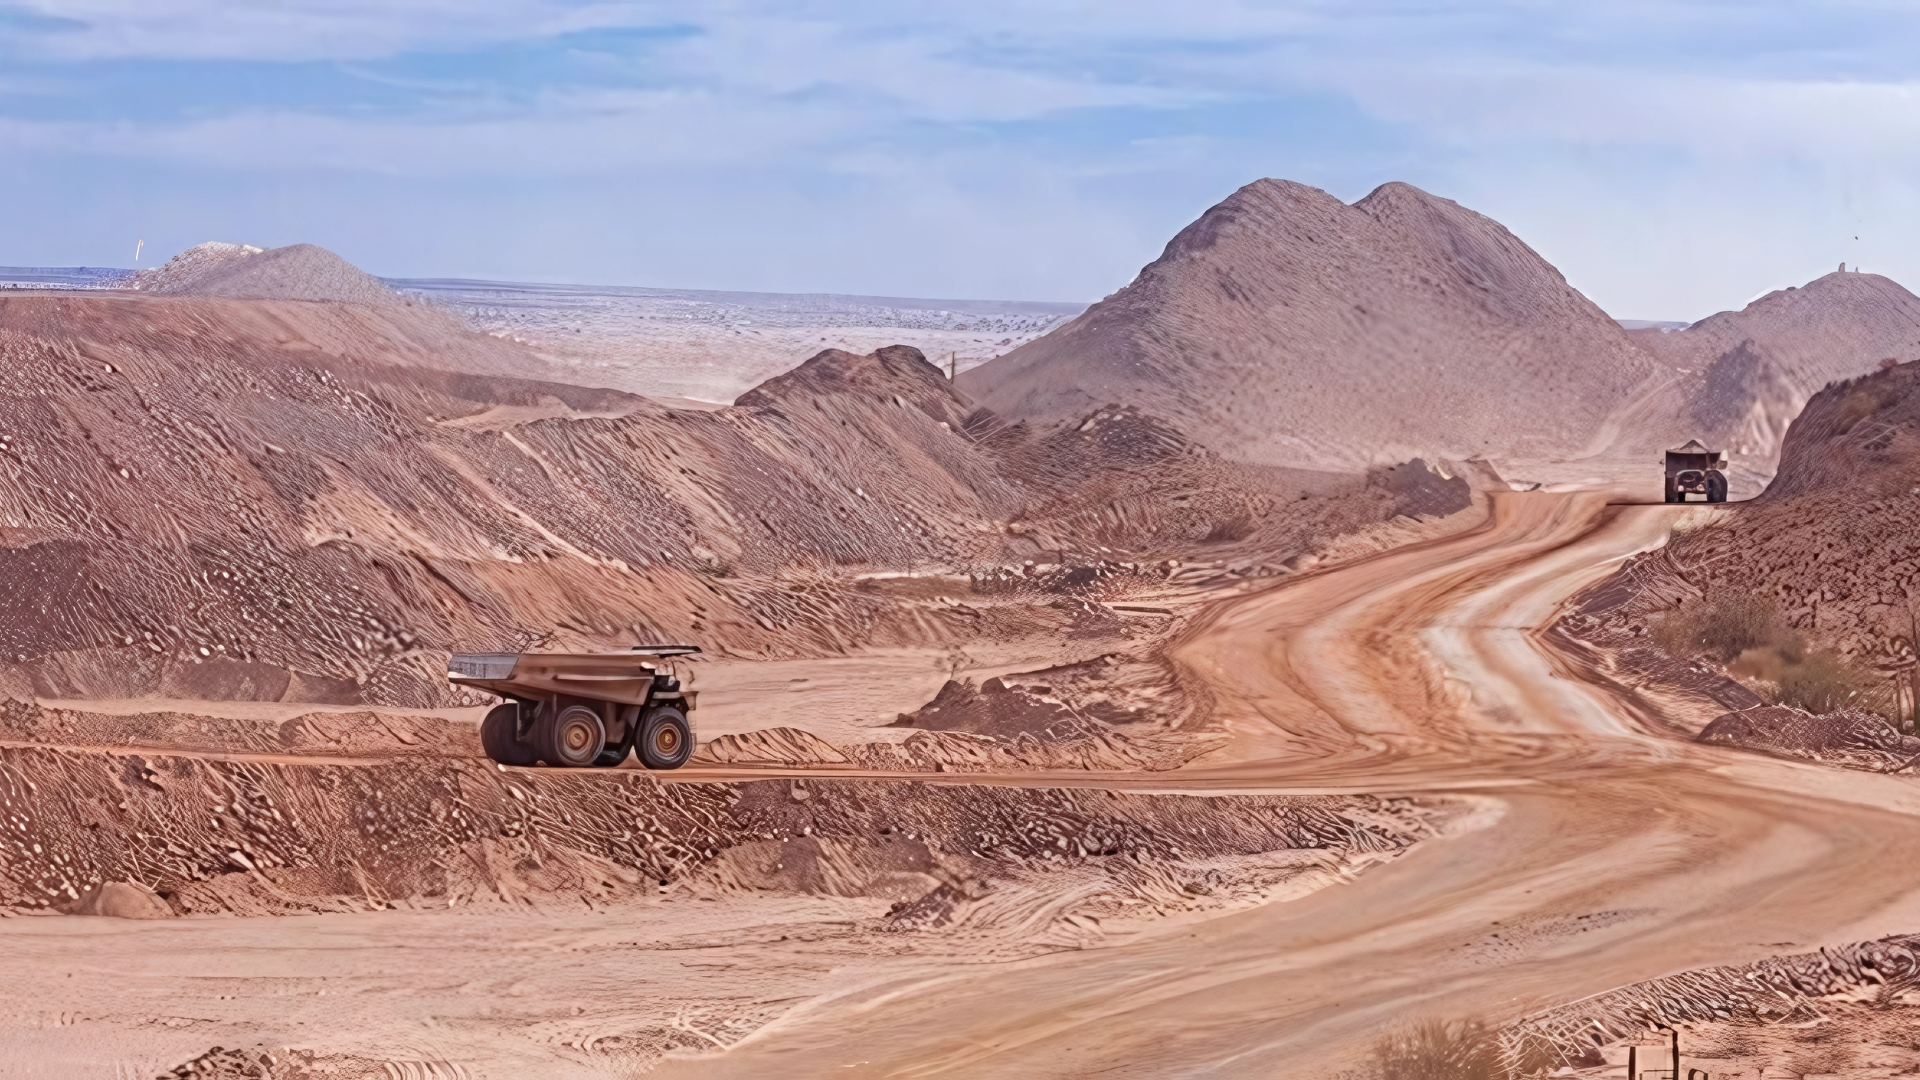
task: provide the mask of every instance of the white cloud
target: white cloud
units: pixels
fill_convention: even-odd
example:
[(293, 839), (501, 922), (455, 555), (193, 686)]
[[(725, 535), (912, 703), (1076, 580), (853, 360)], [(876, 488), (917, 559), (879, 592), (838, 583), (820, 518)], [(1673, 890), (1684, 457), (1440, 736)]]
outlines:
[[(741, 264), (734, 283), (804, 287), (794, 275), (816, 273), (823, 289), (1083, 296), (1116, 286), (1205, 204), (1258, 175), (1287, 175), (1355, 198), (1380, 181), (1406, 178), (1505, 221), (1609, 309), (1628, 316), (1690, 317), (1849, 260), (1920, 282), (1920, 168), (1920, 12), (1903, 5), (1684, 2), (1542, 5), (1531, 0), (1226, 2), (995, 0), (937, 5), (808, 0), (752, 3), (370, 0), (35, 0), (30, 9), (87, 26), (31, 35), (36, 74), (7, 74), (0, 105), (60, 95), (60, 59), (130, 64), (158, 58), (217, 66), (225, 60), (332, 61), (384, 81), (398, 96), (378, 109), (239, 86), (159, 116), (115, 99), (66, 114), (20, 109), (0, 122), (0, 152), (30, 171), (78, 157), (147, 160), (188, 186), (196, 168), (329, 198), (303, 176), (362, 177), (338, 189), (391, 191), (397, 229), (435, 238), (448, 261), (468, 258), (437, 185), (490, 190), (526, 215), (535, 203), (650, 224), (648, 199), (671, 200), (713, 238), (578, 256), (599, 273), (669, 285), (675, 272), (726, 285), (720, 251)], [(406, 53), (448, 54), (618, 27), (683, 29), (612, 49), (594, 80), (485, 62), (453, 94), (459, 64), (410, 68)], [(343, 202), (283, 209), (279, 221), (303, 227), (364, 212)], [(919, 260), (879, 265), (836, 235), (913, 249)], [(528, 238), (514, 256), (549, 273), (558, 258)], [(840, 215), (831, 229), (788, 224), (806, 212)], [(275, 228), (271, 199), (251, 212)], [(506, 247), (484, 253), (507, 273)]]

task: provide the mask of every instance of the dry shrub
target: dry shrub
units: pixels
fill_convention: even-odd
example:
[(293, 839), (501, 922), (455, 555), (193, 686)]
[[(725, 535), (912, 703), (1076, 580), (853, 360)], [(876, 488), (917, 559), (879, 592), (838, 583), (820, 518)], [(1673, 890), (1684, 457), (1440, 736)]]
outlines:
[(1778, 681), (1777, 703), (1796, 707), (1816, 715), (1851, 707), (1878, 714), (1898, 724), (1896, 695), (1888, 681), (1871, 673), (1850, 667), (1836, 654), (1825, 650), (1804, 654), (1797, 661), (1783, 664)]
[(1781, 618), (1773, 598), (1763, 593), (1726, 590), (1712, 592), (1691, 603), (1684, 603), (1652, 620), (1651, 637), (1662, 649), (1675, 656), (1710, 654), (1723, 662), (1731, 661), (1748, 651), (1783, 643), (1794, 636)]
[(1732, 672), (1768, 686), (1775, 703), (1822, 715), (1848, 706), (1874, 713), (1899, 724), (1897, 696), (1890, 683), (1873, 672), (1853, 668), (1832, 650), (1810, 649), (1802, 637), (1787, 625), (1770, 595), (1736, 590), (1719, 590), (1670, 610), (1651, 621), (1650, 636), (1662, 649), (1675, 656), (1708, 655), (1731, 666)]
[(1384, 1037), (1374, 1047), (1374, 1063), (1378, 1080), (1508, 1080), (1509, 1075), (1503, 1064), (1497, 1040), (1492, 1030), (1479, 1021), (1452, 1021), (1426, 1020)]

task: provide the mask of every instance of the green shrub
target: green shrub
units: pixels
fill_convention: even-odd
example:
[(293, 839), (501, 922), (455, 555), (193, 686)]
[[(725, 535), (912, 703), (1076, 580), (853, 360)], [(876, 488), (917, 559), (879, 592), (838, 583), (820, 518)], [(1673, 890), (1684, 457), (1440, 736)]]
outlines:
[(1502, 1063), (1497, 1040), (1490, 1029), (1478, 1021), (1450, 1022), (1429, 1019), (1383, 1037), (1374, 1048), (1374, 1062), (1378, 1080), (1507, 1080), (1508, 1074)]

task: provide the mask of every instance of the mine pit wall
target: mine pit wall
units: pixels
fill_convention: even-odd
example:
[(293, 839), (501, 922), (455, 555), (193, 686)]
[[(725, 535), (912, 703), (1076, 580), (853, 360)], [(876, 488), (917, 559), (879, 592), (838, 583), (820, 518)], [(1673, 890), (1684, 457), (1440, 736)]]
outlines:
[[(1093, 790), (942, 785), (908, 781), (789, 779), (725, 783), (663, 783), (644, 771), (503, 771), (485, 762), (417, 759), (368, 764), (285, 763), (28, 747), (0, 747), (0, 908), (17, 911), (69, 910), (103, 882), (132, 881), (158, 894), (173, 912), (256, 915), (392, 907), (446, 908), (472, 903), (604, 902), (650, 895), (677, 887), (893, 896), (909, 916), (938, 923), (918, 901), (943, 890), (955, 902), (988, 889), (996, 876), (1041, 866), (1177, 864), (1284, 851), (1323, 852), (1332, 857), (1390, 855), (1439, 832), (1450, 813), (1446, 804), (1363, 796), (1148, 796)], [(902, 872), (923, 878), (919, 896), (899, 892)]]

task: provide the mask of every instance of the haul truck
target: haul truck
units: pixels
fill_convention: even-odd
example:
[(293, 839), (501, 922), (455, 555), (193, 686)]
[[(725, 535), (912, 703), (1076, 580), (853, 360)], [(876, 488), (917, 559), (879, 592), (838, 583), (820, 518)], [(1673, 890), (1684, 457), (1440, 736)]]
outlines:
[(694, 735), (687, 715), (694, 709), (697, 692), (682, 689), (671, 659), (701, 652), (698, 647), (685, 645), (643, 645), (619, 654), (534, 653), (455, 653), (449, 661), (449, 682), (485, 690), (507, 699), (488, 713), (481, 724), (482, 745), (489, 758), (504, 765), (525, 766), (541, 763), (555, 767), (612, 767), (621, 764), (632, 750), (648, 769), (679, 769), (694, 751)]
[(1688, 493), (1702, 493), (1710, 503), (1726, 502), (1728, 490), (1726, 474), (1727, 462), (1721, 452), (1707, 449), (1696, 440), (1690, 440), (1685, 446), (1665, 452), (1665, 466), (1664, 501), (1668, 503), (1685, 502)]

